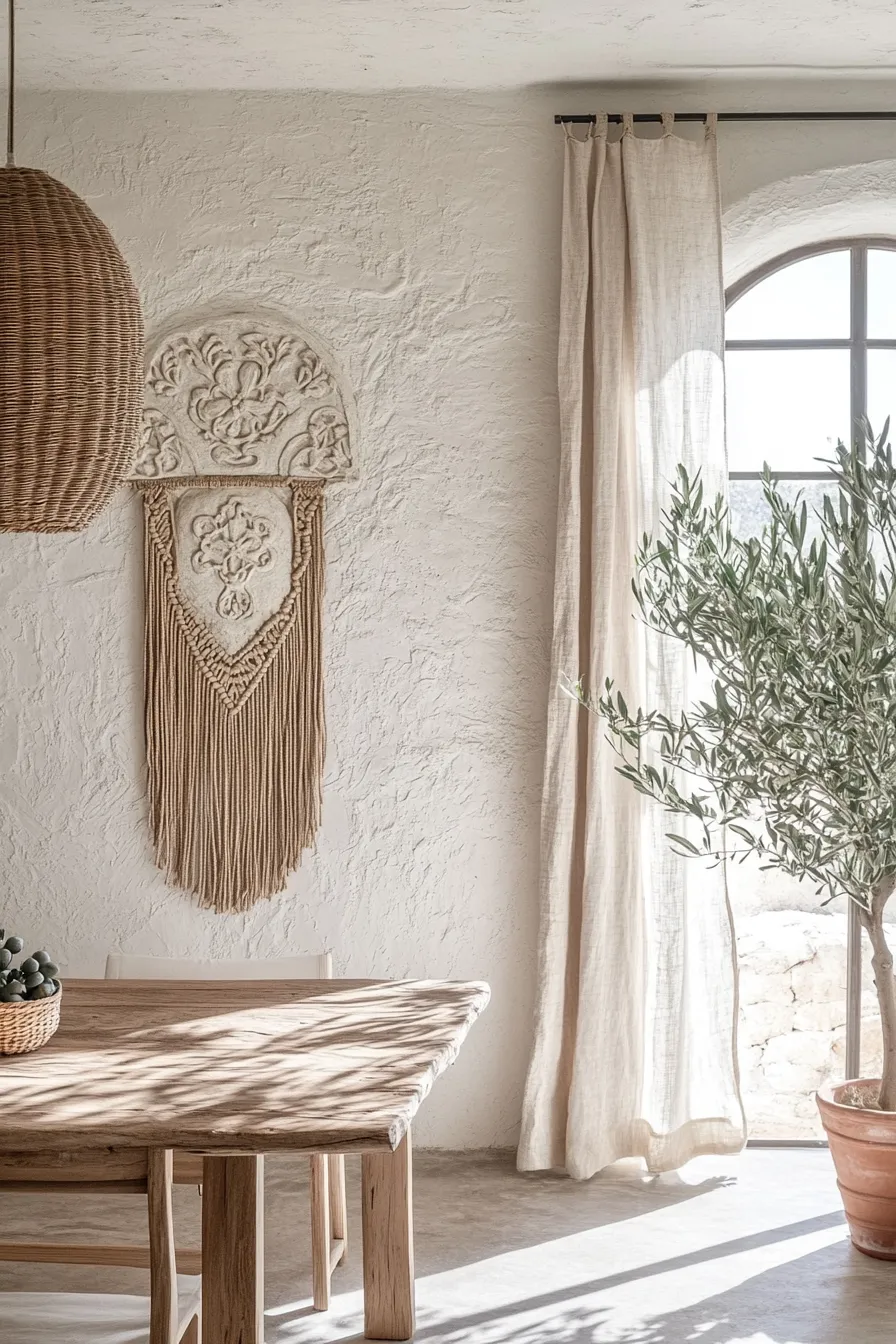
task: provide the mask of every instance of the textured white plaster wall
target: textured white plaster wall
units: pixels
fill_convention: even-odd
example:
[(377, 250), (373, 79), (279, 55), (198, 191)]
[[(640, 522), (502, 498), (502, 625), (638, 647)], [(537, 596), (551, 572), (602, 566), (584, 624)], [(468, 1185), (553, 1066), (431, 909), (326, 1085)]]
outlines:
[(408, 101), (202, 96), (23, 99), (20, 161), (45, 167), (81, 193), (111, 226), (135, 272), (149, 325), (192, 305), (258, 302), (293, 314), (335, 350), (358, 400), (363, 481), (328, 500), (325, 636), (329, 743), (321, 840), (285, 893), (244, 917), (214, 917), (166, 885), (153, 863), (145, 822), (141, 728), (141, 529), (136, 501), (123, 491), (90, 532), (73, 538), (0, 537), (2, 705), (0, 709), (2, 917), (32, 940), (53, 946), (70, 973), (100, 974), (108, 948), (181, 955), (262, 956), (329, 945), (343, 975), (487, 978), (494, 1004), (418, 1127), (420, 1143), (498, 1146), (514, 1142), (532, 1011), (536, 853), (549, 628), (557, 440), (554, 376), (558, 146), (549, 123), (509, 126), (506, 114), (459, 100)]
[[(419, 1121), (419, 1142), (447, 1147), (514, 1143), (530, 1036), (537, 920), (537, 838), (549, 643), (557, 451), (555, 377), (561, 141), (549, 118), (562, 100), (544, 91), (519, 96), (153, 95), (30, 95), (22, 100), (20, 161), (47, 168), (81, 193), (111, 226), (134, 269), (150, 326), (176, 311), (215, 302), (279, 307), (318, 332), (337, 353), (358, 402), (363, 470), (361, 485), (333, 493), (328, 506), (326, 644), (329, 747), (321, 841), (284, 893), (244, 917), (214, 917), (166, 886), (153, 864), (145, 823), (141, 729), (141, 540), (137, 503), (123, 492), (87, 534), (71, 538), (0, 536), (0, 911), (7, 924), (52, 947), (71, 973), (100, 974), (107, 949), (199, 956), (273, 955), (328, 945), (341, 974), (482, 977), (493, 985), (492, 1005)], [(805, 165), (806, 135), (785, 129), (786, 154), (761, 129), (722, 137), (723, 188), (728, 205)], [(842, 135), (825, 159), (814, 127), (813, 155), (832, 166), (856, 159)], [(565, 92), (563, 106), (600, 106), (598, 97)]]

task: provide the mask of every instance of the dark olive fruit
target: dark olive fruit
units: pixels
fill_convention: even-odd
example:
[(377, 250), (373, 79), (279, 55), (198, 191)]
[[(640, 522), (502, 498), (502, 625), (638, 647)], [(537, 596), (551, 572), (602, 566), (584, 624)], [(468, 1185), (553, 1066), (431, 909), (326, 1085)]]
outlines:
[(36, 988), (44, 983), (44, 977), (42, 971), (38, 970), (32, 973), (27, 974), (24, 982), (26, 989), (31, 990)]
[(24, 944), (22, 937), (13, 935), (6, 939), (4, 946), (6, 950), (13, 954), (18, 954), (23, 950)]
[(0, 970), (4, 970), (9, 967), (12, 959), (12, 953), (4, 947), (0, 949)]
[(33, 959), (37, 962), (39, 966), (43, 966), (51, 962), (52, 959), (49, 953), (43, 950), (38, 950), (33, 953)]
[(26, 976), (40, 971), (40, 965), (34, 957), (29, 957), (21, 962), (21, 969)]
[(5, 986), (0, 989), (0, 1003), (20, 1003), (24, 1001), (24, 990), (17, 992), (8, 986)]
[(54, 963), (49, 961), (45, 963), (42, 963), (40, 968), (45, 977), (49, 979), (55, 979), (59, 974), (59, 967)]
[(29, 992), (29, 998), (35, 1000), (43, 999), (52, 996), (55, 991), (52, 986), (52, 982), (49, 984), (43, 982)]

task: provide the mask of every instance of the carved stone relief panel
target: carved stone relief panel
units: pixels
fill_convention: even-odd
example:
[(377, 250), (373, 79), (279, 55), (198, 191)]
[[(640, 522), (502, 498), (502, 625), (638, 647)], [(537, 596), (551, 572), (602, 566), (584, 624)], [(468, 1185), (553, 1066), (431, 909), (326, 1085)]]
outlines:
[(183, 601), (209, 629), (218, 643), (231, 655), (243, 647), (278, 610), (290, 592), (293, 554), (293, 530), (287, 489), (187, 488), (170, 492), (178, 585)]
[(320, 341), (274, 315), (231, 315), (190, 321), (158, 338), (150, 347), (144, 413), (133, 476), (141, 479), (201, 475), (291, 476), (342, 480), (356, 476), (351, 409), (337, 383), (331, 359), (319, 350)]

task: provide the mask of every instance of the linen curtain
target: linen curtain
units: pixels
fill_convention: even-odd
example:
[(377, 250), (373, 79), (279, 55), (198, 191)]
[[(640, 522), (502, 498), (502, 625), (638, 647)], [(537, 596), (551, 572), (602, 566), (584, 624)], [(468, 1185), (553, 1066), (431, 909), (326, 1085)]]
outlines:
[(563, 210), (559, 380), (562, 440), (551, 681), (543, 803), (540, 958), (535, 1040), (526, 1089), (519, 1168), (561, 1167), (583, 1179), (622, 1157), (643, 1157), (651, 1171), (673, 1170), (697, 1154), (737, 1151), (746, 1139), (736, 1065), (736, 961), (724, 870), (673, 854), (664, 835), (682, 825), (615, 773), (618, 762), (600, 721), (559, 690), (562, 677), (583, 677), (594, 691), (611, 675), (629, 704), (675, 711), (693, 699), (696, 675), (682, 647), (650, 632), (635, 617), (631, 585), (634, 552), (644, 531), (655, 531), (679, 462), (702, 473), (708, 495), (724, 488), (724, 302), (715, 118), (699, 143), (679, 138), (665, 115), (662, 138), (637, 138), (629, 116), (620, 140), (609, 142), (605, 116), (584, 140), (567, 130)]

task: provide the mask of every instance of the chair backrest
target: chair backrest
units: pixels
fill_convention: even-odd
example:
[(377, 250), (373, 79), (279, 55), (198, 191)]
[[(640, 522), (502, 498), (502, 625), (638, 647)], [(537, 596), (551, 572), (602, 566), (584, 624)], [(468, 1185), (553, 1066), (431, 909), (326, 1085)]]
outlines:
[[(0, 1243), (0, 1261), (144, 1267), (150, 1270), (150, 1315), (148, 1344), (178, 1344), (196, 1320), (198, 1289), (192, 1289), (181, 1299), (178, 1280), (178, 1259), (175, 1247), (172, 1204), (173, 1152), (164, 1149), (120, 1150), (108, 1148), (93, 1152), (3, 1152), (0, 1156), (0, 1191), (55, 1194), (59, 1192), (122, 1193), (144, 1194), (147, 1200), (149, 1237), (145, 1248), (135, 1246), (67, 1245), (59, 1243), (27, 1243), (20, 1239)], [(194, 1275), (198, 1269), (198, 1252), (188, 1253)], [(0, 1320), (4, 1313), (3, 1298), (0, 1294)], [(28, 1294), (17, 1297), (19, 1302), (27, 1300)]]
[(329, 979), (333, 977), (332, 955), (329, 951), (318, 954), (255, 960), (193, 960), (113, 953), (107, 957), (105, 979), (170, 980), (262, 980)]

